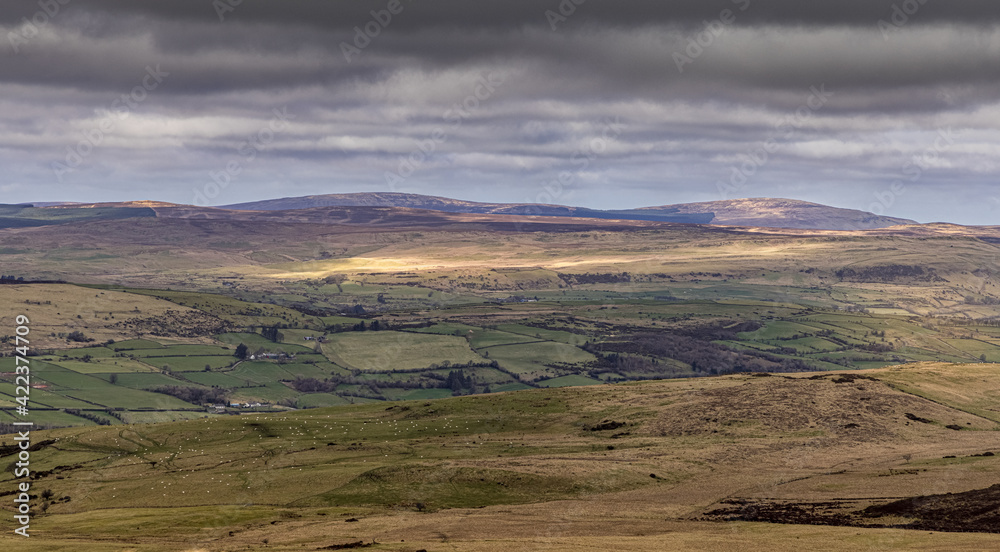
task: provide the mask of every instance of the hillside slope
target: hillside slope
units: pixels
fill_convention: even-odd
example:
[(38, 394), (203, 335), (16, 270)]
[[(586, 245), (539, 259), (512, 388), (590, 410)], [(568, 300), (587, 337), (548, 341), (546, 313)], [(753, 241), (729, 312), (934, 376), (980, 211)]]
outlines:
[(693, 215), (710, 213), (714, 214), (711, 224), (741, 226), (810, 229), (843, 230), (864, 230), (882, 228), (893, 226), (915, 224), (912, 220), (883, 216), (858, 210), (838, 208), (809, 202), (788, 199), (755, 198), (672, 205), (635, 209), (641, 213), (666, 211)]
[[(969, 386), (1000, 393), (1000, 376), (986, 365), (925, 364), (876, 371), (775, 376), (746, 375), (583, 388), (550, 389), (429, 401), (373, 404), (266, 415), (232, 416), (179, 423), (55, 430), (33, 434), (40, 447), (32, 453), (34, 507), (40, 508), (42, 490), (52, 490), (47, 512), (32, 521), (33, 539), (17, 543), (22, 550), (137, 550), (308, 550), (365, 547), (375, 550), (714, 550), (721, 545), (747, 550), (803, 549), (854, 550), (876, 546), (928, 550), (983, 550), (992, 537), (973, 523), (959, 529), (972, 533), (929, 534), (904, 528), (940, 527), (948, 515), (948, 502), (931, 511), (897, 505), (900, 498), (961, 492), (957, 513), (978, 499), (978, 508), (995, 508), (995, 492), (969, 493), (989, 488), (1000, 474), (1000, 457), (985, 453), (1000, 450), (999, 423), (968, 410), (972, 403), (955, 391)], [(704, 519), (766, 519), (775, 525), (705, 523)], [(4, 516), (2, 542), (12, 541), (10, 516)], [(2, 492), (12, 489), (11, 472), (0, 475)], [(16, 448), (5, 445), (0, 451), (5, 461)], [(906, 510), (906, 518), (883, 513)]]

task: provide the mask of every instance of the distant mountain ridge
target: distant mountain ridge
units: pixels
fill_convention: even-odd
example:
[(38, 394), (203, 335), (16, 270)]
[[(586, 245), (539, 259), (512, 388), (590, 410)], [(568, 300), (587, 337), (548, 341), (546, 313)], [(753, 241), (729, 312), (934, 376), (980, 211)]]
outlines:
[(491, 203), (473, 202), (434, 196), (400, 193), (347, 193), (284, 198), (222, 206), (223, 209), (258, 211), (298, 210), (321, 207), (402, 207), (454, 213), (570, 217), (742, 226), (827, 230), (864, 230), (916, 224), (913, 220), (884, 216), (858, 210), (840, 208), (791, 199), (758, 198), (669, 205), (621, 210), (600, 210), (559, 205)]
[(403, 207), (452, 213), (571, 217), (704, 224), (710, 223), (714, 215), (710, 213), (682, 213), (676, 209), (665, 208), (643, 213), (632, 210), (620, 211), (608, 211), (558, 205), (540, 204), (519, 204), (474, 202), (434, 196), (400, 193), (348, 193), (286, 198), (223, 206), (224, 209), (269, 211), (274, 210), (295, 210), (322, 207)]
[(917, 225), (916, 221), (900, 218), (885, 216), (859, 210), (840, 208), (798, 200), (774, 198), (750, 198), (674, 205), (634, 209), (639, 212), (656, 211), (664, 209), (683, 214), (715, 213), (711, 224), (719, 225), (829, 230), (869, 230), (904, 225)]

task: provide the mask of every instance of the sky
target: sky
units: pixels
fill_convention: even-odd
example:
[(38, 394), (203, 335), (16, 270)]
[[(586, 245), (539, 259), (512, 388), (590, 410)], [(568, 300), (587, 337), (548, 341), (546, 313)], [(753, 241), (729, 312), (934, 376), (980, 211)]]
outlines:
[(623, 208), (750, 197), (793, 198), (929, 222), (1000, 225), (1000, 13), (993, 0), (393, 0), (362, 1), (278, 0), (42, 0), (6, 2), (0, 14), (0, 186), (4, 203), (40, 201), (115, 201), (147, 199), (199, 205), (222, 205), (278, 197), (351, 192), (409, 192), (477, 201), (550, 203), (599, 208)]

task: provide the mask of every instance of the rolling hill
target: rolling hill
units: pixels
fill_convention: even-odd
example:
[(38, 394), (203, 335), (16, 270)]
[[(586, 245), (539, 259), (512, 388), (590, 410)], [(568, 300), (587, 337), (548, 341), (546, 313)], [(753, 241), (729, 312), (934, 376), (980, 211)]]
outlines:
[(391, 223), (407, 219), (411, 225), (419, 219), (431, 224), (434, 217), (439, 217), (441, 223), (483, 221), (505, 222), (520, 216), (518, 228), (535, 223), (539, 217), (600, 221), (671, 223), (772, 228), (827, 230), (870, 230), (918, 224), (911, 220), (882, 216), (862, 211), (838, 208), (796, 200), (763, 198), (669, 205), (620, 210), (598, 210), (579, 207), (539, 204), (482, 203), (413, 194), (393, 193), (355, 193), (293, 197), (230, 205), (216, 208), (148, 201), (133, 201), (113, 203), (39, 203), (31, 205), (0, 205), (0, 229), (64, 224), (70, 222), (156, 216), (170, 218), (196, 218), (222, 220), (252, 220), (320, 223), (325, 224)]
[(78, 222), (95, 221), (107, 221), (133, 218), (156, 217), (155, 211), (145, 207), (120, 204), (112, 204), (108, 206), (81, 208), (74, 205), (59, 207), (50, 206), (46, 207), (30, 205), (0, 205), (0, 229), (11, 228), (21, 228), (56, 225)]
[(224, 206), (228, 209), (261, 211), (305, 209), (319, 207), (401, 207), (455, 213), (566, 217), (577, 217), (597, 219), (613, 219), (702, 224), (709, 223), (713, 216), (709, 213), (681, 213), (675, 209), (665, 208), (645, 213), (630, 211), (606, 211), (557, 205), (531, 204), (481, 203), (439, 197), (399, 193), (354, 193), (350, 194), (335, 194), (271, 200)]
[(262, 201), (224, 206), (228, 209), (260, 211), (311, 209), (319, 207), (402, 207), (456, 213), (495, 214), (594, 218), (706, 224), (804, 229), (855, 230), (882, 228), (898, 225), (915, 224), (912, 220), (881, 216), (861, 211), (838, 208), (796, 200), (761, 198), (672, 205), (623, 210), (599, 210), (555, 205), (527, 204), (482, 203), (404, 193), (357, 193), (320, 195)]
[(710, 213), (715, 215), (710, 224), (740, 226), (809, 229), (866, 230), (884, 228), (892, 226), (917, 224), (913, 220), (882, 216), (858, 210), (837, 208), (809, 202), (787, 199), (755, 198), (673, 205), (635, 209), (639, 213), (666, 211), (672, 213), (693, 215)]

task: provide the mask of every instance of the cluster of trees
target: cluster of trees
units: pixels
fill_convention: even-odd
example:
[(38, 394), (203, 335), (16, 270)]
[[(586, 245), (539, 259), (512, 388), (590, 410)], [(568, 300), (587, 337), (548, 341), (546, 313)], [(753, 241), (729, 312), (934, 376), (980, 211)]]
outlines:
[(842, 281), (859, 282), (890, 282), (900, 279), (908, 279), (918, 281), (932, 282), (945, 280), (936, 274), (933, 268), (926, 269), (917, 265), (904, 265), (893, 264), (858, 268), (843, 268), (835, 272), (836, 277)]
[(1000, 305), (1000, 298), (985, 296), (981, 297), (977, 297), (967, 296), (965, 299), (965, 303), (969, 305), (988, 305), (986, 306)]
[(659, 360), (646, 357), (615, 353), (604, 354), (595, 353), (600, 360), (599, 367), (591, 370), (589, 376), (596, 378), (603, 373), (635, 374), (647, 374), (651, 377), (675, 377), (684, 375), (680, 369), (661, 364)]
[(156, 336), (185, 337), (199, 337), (230, 332), (237, 329), (232, 323), (205, 312), (197, 311), (184, 311), (167, 310), (157, 316), (141, 317), (136, 317), (117, 322), (111, 326), (126, 334), (137, 335), (146, 334)]
[[(24, 426), (16, 426), (12, 423), (0, 422), (0, 435), (16, 434), (20, 431), (24, 431)], [(12, 445), (0, 445), (0, 456), (5, 456), (18, 453), (18, 445), (14, 444)], [(48, 423), (35, 423), (31, 429), (38, 430), (51, 429), (59, 427), (66, 427)]]
[[(343, 289), (342, 285), (346, 280), (346, 276), (340, 274), (336, 274), (325, 277), (323, 281), (324, 284), (332, 284), (337, 286), (339, 293), (343, 293)], [(328, 258), (332, 255), (328, 252), (323, 252), (320, 258)]]
[(67, 334), (65, 338), (69, 341), (78, 342), (91, 342), (95, 341), (95, 339), (87, 337), (83, 332), (79, 331), (72, 331)]
[(267, 339), (273, 342), (278, 343), (283, 341), (284, 336), (279, 330), (277, 326), (271, 327), (265, 327), (261, 329), (261, 335)]
[(315, 378), (297, 378), (291, 382), (291, 386), (297, 391), (304, 393), (327, 393), (335, 391), (340, 382), (330, 380), (322, 381)]
[(627, 283), (632, 282), (633, 276), (627, 272), (615, 273), (588, 273), (581, 274), (573, 274), (557, 273), (558, 277), (569, 285), (584, 284), (596, 284)]
[(399, 330), (423, 328), (433, 326), (435, 323), (431, 321), (413, 322), (403, 324), (395, 323), (391, 325), (385, 321), (375, 320), (365, 321), (363, 320), (355, 324), (338, 324), (326, 326), (324, 330), (328, 333), (335, 333), (365, 331), (378, 331)]
[(160, 386), (149, 390), (154, 392), (169, 395), (179, 399), (193, 404), (220, 403), (227, 404), (228, 400), (225, 390), (217, 387), (209, 388), (178, 386)]
[(671, 331), (674, 333), (701, 340), (711, 341), (718, 340), (739, 340), (739, 333), (746, 333), (753, 332), (765, 326), (762, 322), (754, 320), (745, 321), (734, 323), (730, 321), (720, 320), (711, 323), (695, 326), (680, 328)]
[(467, 389), (474, 392), (476, 388), (476, 384), (474, 376), (471, 375), (467, 376), (462, 369), (450, 371), (444, 382), (444, 387), (453, 391), (453, 393), (457, 393)]
[[(455, 394), (473, 394), (481, 392), (489, 392), (489, 387), (481, 385), (473, 374), (469, 374), (464, 370), (479, 367), (497, 367), (496, 362), (452, 366), (447, 376), (431, 371), (439, 368), (409, 370), (415, 377), (411, 379), (391, 381), (373, 381), (363, 377), (361, 372), (357, 371), (351, 376), (341, 376), (337, 375), (324, 379), (299, 377), (289, 382), (292, 388), (303, 393), (340, 393), (337, 388), (342, 385), (356, 385), (369, 388), (373, 397), (381, 397), (381, 388), (408, 389), (449, 389)], [(400, 373), (392, 371), (368, 372), (367, 375), (378, 373)], [(361, 396), (356, 391), (353, 395)]]
[(983, 319), (954, 319), (950, 321), (957, 325), (974, 325), (992, 327), (1000, 327), (1000, 317), (995, 316)]
[(358, 323), (352, 326), (351, 330), (356, 332), (359, 331), (365, 331), (369, 330), (374, 331), (379, 331), (388, 328), (378, 320), (372, 320), (369, 326), (365, 324), (367, 323), (363, 320)]
[(111, 422), (105, 418), (97, 415), (90, 412), (72, 408), (66, 408), (65, 412), (72, 415), (90, 420), (99, 425), (111, 425)]
[(894, 347), (890, 344), (884, 343), (868, 343), (856, 346), (856, 348), (862, 350), (875, 353), (885, 353), (894, 351)]
[[(661, 364), (657, 359), (672, 359), (688, 364), (697, 375), (711, 375), (757, 371), (780, 372), (806, 371), (814, 369), (802, 360), (785, 358), (759, 351), (736, 351), (707, 339), (672, 333), (636, 333), (629, 335), (624, 335), (615, 340), (596, 344), (586, 343), (583, 348), (599, 357), (602, 361), (598, 368), (633, 375), (668, 376), (676, 374), (676, 368)], [(710, 327), (694, 328), (685, 331), (715, 339), (719, 333), (728, 333), (729, 328)]]

